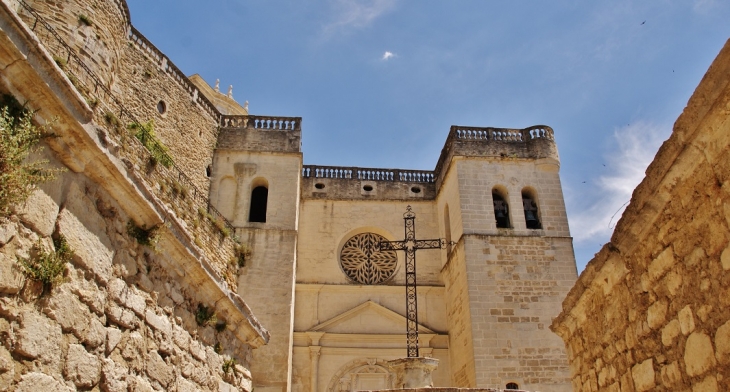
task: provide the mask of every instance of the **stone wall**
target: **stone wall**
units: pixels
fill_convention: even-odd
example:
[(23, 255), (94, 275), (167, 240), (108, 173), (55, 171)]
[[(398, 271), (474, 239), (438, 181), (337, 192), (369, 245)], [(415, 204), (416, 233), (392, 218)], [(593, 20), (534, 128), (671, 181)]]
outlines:
[[(127, 234), (128, 217), (121, 206), (107, 193), (84, 175), (66, 172), (55, 181), (42, 185), (11, 219), (0, 221), (0, 390), (35, 391), (44, 390), (65, 391), (96, 389), (115, 391), (162, 389), (184, 391), (209, 390), (251, 390), (250, 364), (251, 348), (233, 335), (234, 325), (223, 325), (225, 318), (220, 317), (221, 329), (211, 325), (201, 327), (196, 323), (195, 314), (198, 305), (215, 306), (204, 301), (198, 291), (171, 269), (170, 247), (164, 238), (154, 249), (140, 245)], [(50, 237), (64, 236), (74, 253), (73, 261), (65, 269), (62, 280), (49, 292), (43, 293), (42, 285), (26, 277), (17, 259), (35, 257), (38, 244), (48, 252), (54, 248)], [(223, 364), (232, 357), (237, 363), (225, 374)], [(56, 161), (53, 166), (63, 167)]]
[(721, 391), (730, 390), (730, 256), (730, 101), (730, 43), (727, 43), (708, 71), (675, 124), (673, 134), (663, 145), (646, 173), (646, 177), (634, 192), (631, 202), (617, 225), (611, 240), (589, 263), (563, 304), (563, 311), (550, 327), (564, 339), (571, 364), (573, 388), (584, 391)]

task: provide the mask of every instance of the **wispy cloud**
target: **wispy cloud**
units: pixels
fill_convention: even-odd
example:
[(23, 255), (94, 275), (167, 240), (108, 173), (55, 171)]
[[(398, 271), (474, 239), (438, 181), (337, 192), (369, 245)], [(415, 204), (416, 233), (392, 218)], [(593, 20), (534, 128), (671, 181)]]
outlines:
[(381, 59), (381, 60), (386, 61), (396, 56), (395, 55), (395, 54), (389, 51), (385, 51)]
[(598, 177), (592, 185), (596, 187), (598, 195), (591, 204), (569, 217), (571, 230), (577, 243), (601, 239), (603, 243), (609, 238), (617, 221), (621, 216), (636, 186), (644, 179), (646, 167), (650, 164), (662, 143), (668, 136), (672, 128), (644, 122), (637, 123), (618, 129), (614, 132), (616, 148), (605, 155), (608, 173)]
[(396, 2), (395, 0), (331, 0), (332, 7), (334, 11), (334, 20), (325, 26), (325, 33), (332, 33), (339, 30), (350, 28), (361, 28), (370, 25), (373, 21), (393, 8)]
[(719, 2), (716, 0), (694, 0), (693, 5), (693, 10), (700, 14), (706, 14), (710, 12), (718, 6)]

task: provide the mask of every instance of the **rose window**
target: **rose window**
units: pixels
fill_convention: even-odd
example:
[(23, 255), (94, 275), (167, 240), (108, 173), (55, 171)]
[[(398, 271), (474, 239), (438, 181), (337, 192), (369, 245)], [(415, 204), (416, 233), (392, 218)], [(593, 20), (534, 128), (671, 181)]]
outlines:
[(340, 254), (340, 264), (342, 269), (348, 277), (348, 278), (357, 283), (370, 285), (383, 283), (393, 277), (396, 270), (397, 262), (397, 256), (395, 251), (391, 250), (380, 250), (379, 242), (387, 241), (387, 239), (377, 234), (371, 233), (363, 233), (351, 237), (344, 245)]

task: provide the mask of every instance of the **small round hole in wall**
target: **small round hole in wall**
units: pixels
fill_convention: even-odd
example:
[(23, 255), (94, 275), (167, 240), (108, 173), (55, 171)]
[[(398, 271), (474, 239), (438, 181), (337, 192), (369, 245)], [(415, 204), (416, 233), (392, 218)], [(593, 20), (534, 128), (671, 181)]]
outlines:
[(411, 192), (415, 193), (419, 193), (421, 192), (421, 188), (416, 186), (415, 186), (411, 188)]
[(373, 189), (374, 188), (370, 185), (365, 185), (364, 187), (363, 185), (363, 190), (367, 191), (368, 192), (372, 191)]
[(321, 183), (316, 183), (315, 186), (316, 189), (323, 189), (325, 188), (325, 184)]
[(157, 104), (157, 109), (160, 114), (165, 114), (167, 110), (167, 106), (165, 102), (162, 100), (160, 100)]

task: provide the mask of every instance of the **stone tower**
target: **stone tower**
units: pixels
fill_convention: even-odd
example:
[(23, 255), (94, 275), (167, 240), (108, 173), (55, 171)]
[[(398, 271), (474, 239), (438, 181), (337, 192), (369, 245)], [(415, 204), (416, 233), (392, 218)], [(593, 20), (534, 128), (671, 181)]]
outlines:
[(290, 390), (294, 288), (300, 183), (302, 160), (300, 149), (301, 131), (301, 118), (289, 118), (236, 115), (224, 117), (214, 157), (211, 178), (211, 199), (218, 209), (236, 228), (236, 235), (253, 251), (238, 277), (239, 293), (253, 309), (260, 311), (259, 318), (268, 328), (274, 339), (261, 350), (255, 351), (251, 369), (256, 390), (282, 392)]
[(443, 236), (456, 244), (443, 255), (442, 277), (446, 288), (446, 310), (449, 323), (451, 370), (453, 383), (459, 386), (496, 387), (514, 383), (525, 390), (558, 391), (571, 390), (566, 378), (565, 353), (555, 336), (546, 329), (560, 309), (561, 302), (577, 277), (577, 273), (559, 176), (559, 159), (551, 127), (537, 126), (520, 130), (453, 127), (436, 168), (438, 194), (435, 201)]

